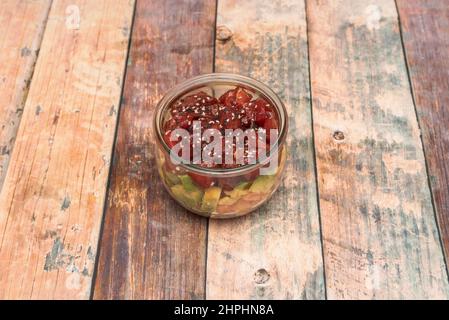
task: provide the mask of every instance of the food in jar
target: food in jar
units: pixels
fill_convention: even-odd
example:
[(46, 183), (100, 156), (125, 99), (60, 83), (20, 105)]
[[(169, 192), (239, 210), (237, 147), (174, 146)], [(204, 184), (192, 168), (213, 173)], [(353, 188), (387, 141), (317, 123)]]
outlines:
[[(274, 141), (270, 141), (270, 130), (279, 130), (279, 119), (276, 109), (267, 99), (241, 86), (237, 86), (216, 97), (203, 91), (194, 92), (174, 101), (170, 106), (162, 124), (162, 137), (170, 151), (181, 141), (172, 135), (176, 129), (184, 129), (190, 137), (190, 152), (188, 160), (192, 161), (195, 147), (199, 148), (201, 155), (208, 144), (203, 138), (196, 142), (194, 124), (200, 124), (201, 136), (206, 129), (214, 129), (220, 133), (221, 153), (214, 156), (221, 161), (203, 162), (194, 165), (199, 169), (217, 170), (234, 169), (261, 161), (260, 156), (268, 153)], [(270, 196), (279, 182), (285, 160), (285, 149), (280, 149), (279, 154), (278, 169), (270, 175), (261, 175), (259, 165), (250, 171), (240, 175), (228, 176), (219, 176), (192, 170), (186, 170), (175, 164), (171, 160), (166, 154), (160, 154), (159, 162), (161, 175), (171, 195), (188, 209), (206, 215), (216, 214), (231, 215), (237, 215), (242, 212), (248, 212), (262, 203)], [(237, 161), (237, 147), (234, 140), (229, 147), (229, 141), (224, 138), (229, 129), (254, 130), (256, 151), (252, 149), (248, 138), (244, 140), (243, 161)], [(178, 157), (183, 156), (177, 152)]]

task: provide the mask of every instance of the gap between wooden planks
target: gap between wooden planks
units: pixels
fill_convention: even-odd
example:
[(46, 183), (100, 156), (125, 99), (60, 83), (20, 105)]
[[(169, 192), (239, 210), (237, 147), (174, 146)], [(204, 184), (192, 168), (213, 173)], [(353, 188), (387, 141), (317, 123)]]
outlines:
[(0, 299), (37, 298), (85, 299), (89, 297), (102, 215), (111, 153), (128, 44), (134, 2), (127, 0), (106, 0), (96, 1), (62, 0), (53, 2), (32, 81), (0, 199), (0, 288)]
[(0, 63), (0, 177), (0, 190), (1, 190), (14, 144), (17, 131), (23, 111), (26, 98), (35, 63), (37, 57), (51, 4), (51, 0), (22, 1), (12, 0), (2, 0), (0, 14), (0, 27), (2, 31), (0, 38), (0, 50), (1, 54)]
[(448, 1), (430, 0), (422, 0), (408, 1), (398, 0), (397, 5), (399, 10), (404, 43), (413, 91), (420, 125), (422, 132), (432, 191), (438, 216), (441, 235), (447, 262), (449, 259), (449, 163), (448, 159), (449, 151), (449, 115), (448, 111), (449, 99), (449, 5)]
[(423, 151), (404, 59), (395, 4), (393, 0), (365, 1), (329, 1), (309, 0), (308, 5), (309, 38), (314, 127), (327, 289), (328, 297), (332, 299), (390, 299), (449, 298), (448, 280), (428, 185)]

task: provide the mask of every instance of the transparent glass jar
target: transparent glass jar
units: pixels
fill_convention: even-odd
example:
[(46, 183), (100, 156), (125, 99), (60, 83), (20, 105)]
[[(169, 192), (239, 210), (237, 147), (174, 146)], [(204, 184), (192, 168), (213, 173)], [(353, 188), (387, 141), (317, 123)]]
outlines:
[[(285, 143), (288, 127), (287, 115), (285, 107), (277, 95), (266, 85), (258, 81), (241, 75), (220, 73), (214, 73), (191, 78), (168, 91), (158, 104), (154, 117), (154, 125), (156, 141), (156, 162), (159, 174), (169, 194), (181, 205), (190, 211), (203, 216), (214, 218), (230, 218), (245, 215), (256, 209), (267, 201), (280, 185), (285, 167), (287, 152)], [(255, 97), (263, 98), (271, 105), (276, 113), (278, 122), (278, 138), (274, 143), (270, 143), (270, 152), (267, 158), (263, 160), (257, 159), (256, 163), (243, 165), (235, 168), (208, 168), (189, 163), (182, 163), (174, 164), (172, 159), (177, 157), (169, 154), (171, 150), (164, 139), (164, 124), (170, 117), (170, 111), (173, 104), (183, 98), (202, 91), (218, 99), (223, 93), (238, 87), (248, 91)], [(203, 187), (195, 182), (201, 179), (214, 182), (208, 187)], [(277, 166), (270, 172), (264, 172), (264, 168), (277, 161)]]

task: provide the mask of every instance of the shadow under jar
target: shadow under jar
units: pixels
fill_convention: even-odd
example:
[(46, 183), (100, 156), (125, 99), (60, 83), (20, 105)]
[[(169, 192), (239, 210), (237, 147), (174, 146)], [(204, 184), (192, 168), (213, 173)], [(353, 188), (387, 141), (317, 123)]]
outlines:
[(285, 143), (287, 132), (287, 116), (285, 108), (278, 96), (265, 84), (250, 78), (234, 74), (215, 73), (199, 76), (186, 81), (171, 89), (158, 104), (154, 119), (154, 125), (156, 141), (156, 162), (159, 174), (167, 190), (176, 201), (188, 210), (200, 215), (213, 218), (230, 218), (244, 215), (253, 211), (267, 201), (276, 190), (281, 182), (286, 160), (287, 152)]

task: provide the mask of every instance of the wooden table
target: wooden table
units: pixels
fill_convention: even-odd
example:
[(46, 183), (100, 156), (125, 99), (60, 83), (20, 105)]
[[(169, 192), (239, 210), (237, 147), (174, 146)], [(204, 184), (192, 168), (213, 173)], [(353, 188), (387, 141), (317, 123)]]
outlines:
[[(240, 0), (47, 0), (2, 0), (0, 6), (0, 279), (0, 298), (123, 299), (361, 299), (448, 298), (449, 208), (449, 2), (444, 0)], [(273, 199), (258, 211), (243, 218), (226, 221), (209, 220), (190, 214), (172, 201), (162, 187), (155, 170), (151, 119), (157, 102), (169, 88), (187, 78), (212, 71), (246, 74), (269, 84), (286, 103), (290, 118), (289, 155), (285, 180)]]

